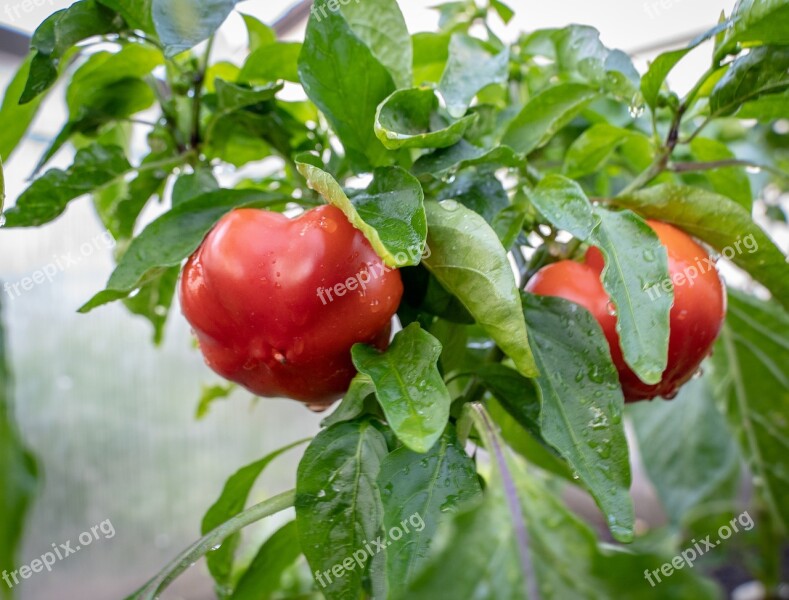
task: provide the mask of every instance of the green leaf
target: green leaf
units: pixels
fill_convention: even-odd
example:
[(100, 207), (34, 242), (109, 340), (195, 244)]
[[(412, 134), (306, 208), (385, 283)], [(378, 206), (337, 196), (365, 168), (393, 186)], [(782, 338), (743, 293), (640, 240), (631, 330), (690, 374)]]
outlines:
[(145, 317), (154, 327), (153, 343), (159, 346), (163, 339), (164, 329), (169, 311), (173, 300), (180, 270), (179, 266), (174, 266), (148, 275), (134, 296), (124, 299), (124, 304), (130, 312)]
[(426, 202), (428, 229), (427, 245), (431, 254), (422, 261), (445, 289), (455, 295), (483, 328), (514, 361), (519, 372), (528, 377), (536, 375), (537, 371), (530, 349), (526, 327), (521, 315), (521, 305), (517, 285), (504, 248), (495, 232), (482, 217), (453, 200), (446, 200), (440, 203)]
[(716, 50), (716, 58), (721, 58), (733, 50), (738, 42), (749, 46), (756, 43), (769, 44), (785, 44), (789, 36), (789, 6), (785, 0), (738, 0), (730, 18), (732, 25), (727, 31), (723, 41)]
[[(243, 511), (253, 486), (264, 469), (275, 459), (286, 452), (308, 440), (299, 440), (267, 455), (261, 459), (243, 467), (237, 471), (227, 480), (219, 497), (204, 515), (201, 526), (201, 533), (204, 535)], [(240, 538), (240, 534), (236, 533), (225, 539), (219, 548), (210, 552), (206, 556), (207, 565), (211, 574), (216, 582), (218, 590), (224, 589), (230, 584), (235, 554)]]
[(757, 99), (761, 96), (780, 93), (789, 88), (789, 46), (766, 46), (753, 49), (746, 55), (735, 59), (729, 68), (713, 89), (709, 99), (710, 113), (715, 117), (733, 115), (744, 103)]
[(437, 198), (439, 200), (455, 200), (482, 216), (491, 226), (495, 218), (501, 211), (510, 206), (507, 192), (493, 171), (472, 169), (468, 169), (458, 173), (449, 185), (442, 189)]
[(781, 94), (772, 94), (760, 97), (754, 100), (746, 102), (736, 113), (736, 118), (747, 119), (757, 119), (763, 122), (784, 118), (789, 118), (789, 93), (785, 92)]
[(180, 265), (181, 261), (195, 251), (209, 231), (220, 218), (233, 209), (243, 207), (267, 207), (284, 205), (289, 198), (274, 194), (269, 194), (254, 190), (222, 190), (210, 192), (179, 205), (152, 222), (139, 236), (134, 239), (111, 276), (104, 291), (98, 293), (78, 310), (84, 313), (104, 304), (126, 297), (135, 289), (139, 287), (153, 274), (159, 273), (161, 269)]
[(490, 5), (496, 12), (504, 22), (506, 25), (511, 21), (515, 14), (513, 10), (507, 5), (499, 0), (490, 0)]
[(352, 380), (348, 390), (334, 412), (328, 417), (321, 422), (321, 426), (326, 428), (339, 423), (353, 420), (365, 413), (366, 402), (371, 398), (373, 402), (378, 402), (374, 397), (375, 391), (375, 387), (371, 378), (367, 375), (363, 373), (357, 373)]
[(726, 29), (729, 23), (725, 21), (691, 41), (685, 48), (662, 53), (655, 58), (651, 63), (648, 70), (641, 80), (641, 91), (648, 106), (655, 112), (660, 91), (668, 75), (673, 69), (689, 52)]
[(564, 172), (568, 177), (575, 178), (597, 172), (602, 168), (619, 146), (625, 142), (632, 136), (639, 134), (607, 123), (598, 123), (584, 131), (573, 143), (568, 150), (565, 156)]
[(29, 75), (33, 55), (29, 55), (22, 64), (7, 87), (0, 110), (0, 122), (3, 126), (0, 130), (0, 157), (7, 162), (13, 152), (28, 130), (39, 109), (42, 98), (38, 98), (26, 104), (18, 103)]
[(293, 565), (302, 553), (298, 538), (298, 530), (295, 521), (291, 521), (272, 534), (261, 547), (255, 557), (238, 582), (229, 600), (269, 600), (276, 597), (276, 593), (281, 591), (281, 582), (287, 569)]
[(77, 152), (74, 162), (66, 171), (55, 169), (50, 170), (33, 182), (30, 186), (18, 199), (16, 205), (5, 213), (7, 218), (6, 227), (23, 227), (40, 226), (53, 220), (62, 214), (70, 201), (90, 193), (117, 180), (132, 169), (122, 148), (115, 146), (104, 146), (97, 143)]
[(165, 47), (166, 57), (171, 58), (182, 52), (190, 49), (214, 35), (230, 14), (235, 6), (238, 0), (151, 0), (153, 20), (158, 37)]
[(449, 426), (440, 439), (427, 454), (420, 454), (403, 447), (394, 451), (383, 460), (378, 480), (384, 509), (384, 531), (410, 524), (410, 530), (405, 532), (402, 540), (391, 542), (387, 550), (387, 574), (390, 592), (395, 596), (406, 588), (428, 561), (433, 543), (440, 526), (465, 505), (477, 501), (481, 496), (481, 489), (474, 465), (455, 435), (453, 427)]
[[(742, 167), (730, 167), (705, 171), (705, 175), (709, 180), (715, 192), (730, 197), (747, 210), (751, 211), (753, 201), (750, 183), (748, 177), (743, 171)], [(700, 161), (716, 161), (736, 158), (734, 154), (724, 143), (713, 139), (697, 137), (692, 140), (690, 147), (694, 158)]]
[(205, 418), (209, 411), (211, 406), (215, 401), (228, 398), (237, 387), (237, 385), (231, 382), (212, 385), (201, 385), (201, 394), (199, 399), (195, 417), (198, 420)]
[[(381, 462), (388, 453), (385, 437), (368, 421), (339, 423), (323, 431), (312, 441), (298, 467), (296, 506), (297, 524), (301, 546), (312, 570), (323, 576), (317, 579), (327, 600), (343, 600), (362, 597), (362, 582), (367, 572), (380, 569), (385, 558), (378, 549), (371, 553), (367, 551), (367, 545), (380, 538), (383, 519), (383, 507), (376, 482), (379, 475)], [(352, 561), (352, 566), (343, 569), (342, 578), (331, 573), (332, 568), (355, 556), (360, 556), (359, 562)]]
[(306, 94), (321, 110), (342, 142), (346, 155), (355, 170), (361, 171), (390, 162), (388, 152), (375, 135), (374, 126), (376, 111), (379, 104), (395, 90), (395, 84), (389, 72), (374, 55), (370, 49), (353, 31), (342, 15), (329, 11), (325, 18), (318, 18), (314, 13), (308, 23), (305, 41), (299, 60), (299, 75)]
[(729, 435), (725, 418), (717, 408), (709, 388), (710, 384), (706, 379), (695, 379), (684, 386), (677, 397), (671, 401), (638, 402), (631, 405), (629, 414), (633, 423), (640, 451), (641, 460), (671, 522), (676, 527), (681, 527), (687, 517), (694, 512), (702, 513), (713, 510), (709, 505), (722, 502), (735, 504), (740, 472), (740, 455), (734, 439)]
[(517, 152), (527, 154), (548, 143), (553, 136), (579, 114), (598, 94), (595, 90), (583, 84), (575, 83), (561, 83), (546, 90), (530, 99), (518, 115), (510, 124), (502, 141)]
[(241, 14), (247, 29), (249, 40), (249, 50), (251, 54), (262, 47), (269, 46), (275, 44), (277, 40), (277, 35), (274, 29), (273, 29), (252, 15), (245, 14)]
[(141, 30), (147, 33), (155, 33), (152, 14), (151, 4), (151, 0), (99, 0), (99, 3), (104, 5), (114, 10), (119, 13), (132, 29)]
[(125, 30), (125, 24), (115, 12), (93, 0), (79, 0), (66, 9), (58, 11), (46, 19), (34, 33), (31, 42), (31, 50), (35, 52), (31, 63), (29, 77), (19, 103), (26, 104), (51, 87), (57, 79), (60, 62), (68, 50), (81, 41), (96, 36), (119, 32)]
[(558, 175), (549, 175), (541, 181), (531, 198), (536, 208), (557, 227), (568, 231), (580, 239), (599, 247), (604, 256), (606, 265), (601, 275), (602, 282), (617, 312), (617, 327), (625, 361), (645, 383), (658, 383), (667, 364), (669, 315), (674, 295), (652, 299), (646, 290), (668, 278), (668, 266), (666, 252), (653, 230), (638, 217), (629, 211), (619, 213), (593, 207), (577, 183)]
[(473, 145), (464, 140), (460, 140), (456, 145), (440, 149), (420, 157), (413, 166), (412, 171), (415, 175), (420, 176), (429, 174), (437, 177), (442, 176), (455, 169), (462, 169), (468, 166), (490, 164), (498, 166), (515, 167), (522, 165), (526, 160), (523, 156), (515, 153), (511, 148), (501, 145), (492, 149), (488, 149)]
[(375, 123), (375, 132), (382, 143), (389, 149), (408, 148), (442, 148), (456, 144), (476, 117), (471, 115), (453, 122), (441, 116), (438, 111), (439, 103), (438, 98), (431, 88), (413, 88), (394, 92), (378, 107)]
[(492, 472), (484, 493), (479, 500), (463, 508), (438, 533), (431, 559), (412, 582), (406, 593), (396, 595), (395, 599), (423, 600), (445, 598), (516, 600), (526, 598), (527, 571), (530, 571), (530, 554), (523, 516), (505, 454), (506, 450), (483, 408), (482, 415), (473, 414), (477, 429), (482, 435), (491, 456)]
[(646, 291), (669, 278), (667, 253), (656, 234), (641, 218), (629, 211), (615, 212), (599, 207), (594, 210), (601, 219), (601, 223), (595, 233), (595, 242), (604, 256), (606, 265), (602, 273), (601, 279), (617, 313), (617, 329), (625, 361), (645, 384), (654, 384), (660, 381), (667, 364), (669, 328), (669, 315), (673, 301), (673, 293), (654, 299)]
[(274, 98), (277, 92), (281, 90), (283, 85), (275, 83), (257, 87), (252, 87), (231, 83), (218, 78), (215, 81), (215, 86), (218, 108), (220, 112), (220, 116), (245, 107), (250, 107)]
[(299, 83), (298, 66), (298, 61), (302, 48), (302, 44), (297, 42), (279, 42), (261, 47), (252, 52), (245, 62), (238, 77), (238, 81), (247, 83), (254, 82), (271, 82), (279, 80), (283, 80)]
[[(373, 2), (367, 2), (363, 0), (348, 0), (340, 3), (340, 11), (353, 32), (370, 50), (372, 54), (390, 73), (397, 87), (402, 88), (410, 87), (412, 79), (413, 50), (412, 44), (402, 12), (396, 0), (377, 0)], [(315, 9), (322, 13), (320, 3)]]
[(756, 491), (783, 536), (789, 531), (789, 505), (785, 500), (789, 495), (789, 465), (787, 460), (789, 443), (789, 377), (786, 367), (789, 362), (789, 315), (774, 303), (761, 301), (730, 289), (728, 300), (728, 312), (725, 324), (712, 356), (714, 389), (716, 396), (724, 407), (730, 427), (735, 431), (742, 451), (753, 474)]
[(709, 244), (747, 272), (771, 291), (777, 301), (789, 309), (789, 265), (781, 251), (762, 229), (753, 222), (749, 212), (730, 198), (697, 188), (670, 184), (661, 184), (624, 196), (617, 197), (615, 201), (618, 205), (633, 209), (646, 218), (653, 218), (674, 224), (685, 231)]
[(172, 192), (172, 206), (174, 207), (210, 192), (215, 192), (219, 190), (219, 184), (210, 169), (198, 168), (196, 171), (179, 176), (176, 180)]
[(453, 34), (449, 46), (449, 58), (439, 84), (438, 89), (445, 101), (447, 110), (452, 117), (459, 118), (464, 116), (471, 102), (478, 92), (489, 85), (506, 83), (508, 77), (509, 55), (509, 48), (497, 52), (487, 43), (462, 33)]
[(414, 452), (425, 453), (434, 445), (444, 430), (448, 421), (451, 398), (436, 364), (443, 346), (415, 322), (397, 334), (388, 350), (382, 353), (371, 347), (356, 343), (352, 349), (352, 359), (358, 371), (369, 376), (373, 382), (376, 396), (384, 411), (387, 422), (399, 439)]
[(420, 32), (412, 36), (414, 60), (414, 85), (421, 85), (429, 83), (438, 83), (445, 69), (449, 54), (450, 34), (446, 33)]
[[(27, 517), (37, 490), (38, 468), (35, 458), (26, 448), (15, 423), (14, 416), (11, 379), (10, 361), (7, 352), (5, 327), (0, 319), (0, 512), (4, 516), (0, 521), (0, 572), (13, 571), (17, 568), (17, 555)], [(11, 598), (9, 590), (3, 583), (0, 595), (4, 598)], [(0, 197), (2, 194), (2, 175), (0, 175)]]
[(560, 298), (544, 297), (524, 294), (524, 314), (532, 335), (534, 357), (541, 374), (536, 379), (541, 398), (540, 427), (542, 435), (570, 464), (583, 484), (587, 487), (606, 517), (610, 531), (617, 540), (627, 543), (633, 539), (634, 513), (629, 491), (631, 480), (628, 448), (622, 421), (624, 402), (616, 370), (612, 363), (608, 344), (600, 327), (589, 312), (578, 305)]
[(330, 174), (315, 166), (304, 162), (297, 162), (298, 170), (307, 180), (310, 187), (320, 193), (326, 201), (342, 210), (350, 222), (363, 233), (386, 265), (393, 267), (399, 267), (419, 264), (425, 246), (426, 226), (422, 188), (418, 181), (404, 170), (397, 167), (375, 169), (373, 180), (365, 191), (353, 195), (353, 200), (349, 199), (344, 190)]

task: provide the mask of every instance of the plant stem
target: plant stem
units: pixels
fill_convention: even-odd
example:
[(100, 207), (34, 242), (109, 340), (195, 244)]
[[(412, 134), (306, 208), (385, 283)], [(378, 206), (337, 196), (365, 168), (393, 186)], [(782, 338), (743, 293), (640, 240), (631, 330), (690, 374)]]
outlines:
[(154, 578), (128, 600), (156, 600), (165, 589), (179, 576), (189, 568), (199, 559), (221, 543), (228, 537), (249, 525), (293, 506), (295, 501), (295, 490), (290, 490), (260, 503), (240, 513), (228, 521), (211, 531), (184, 551), (172, 561)]
[(199, 70), (195, 77), (194, 87), (193, 108), (192, 115), (193, 119), (192, 124), (192, 128), (191, 147), (198, 150), (201, 142), (200, 129), (200, 120), (202, 104), (202, 95), (206, 74), (209, 64), (210, 57), (213, 47), (215, 36), (211, 36), (208, 40), (202, 66)]

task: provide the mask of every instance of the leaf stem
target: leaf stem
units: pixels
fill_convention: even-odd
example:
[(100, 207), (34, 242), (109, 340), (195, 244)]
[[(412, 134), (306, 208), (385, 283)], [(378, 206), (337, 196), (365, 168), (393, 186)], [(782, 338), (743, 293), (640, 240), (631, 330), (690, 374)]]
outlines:
[(683, 162), (670, 164), (667, 169), (677, 173), (703, 171), (729, 167), (736, 167), (755, 168), (761, 170), (770, 172), (784, 178), (789, 179), (789, 174), (775, 167), (769, 165), (765, 165), (746, 160), (738, 159), (726, 159), (722, 160), (705, 162)]
[(268, 499), (242, 512), (205, 535), (181, 553), (172, 561), (153, 579), (135, 594), (126, 600), (156, 600), (165, 589), (179, 576), (189, 568), (199, 559), (205, 555), (229, 536), (249, 525), (293, 506), (295, 502), (295, 490), (291, 490)]

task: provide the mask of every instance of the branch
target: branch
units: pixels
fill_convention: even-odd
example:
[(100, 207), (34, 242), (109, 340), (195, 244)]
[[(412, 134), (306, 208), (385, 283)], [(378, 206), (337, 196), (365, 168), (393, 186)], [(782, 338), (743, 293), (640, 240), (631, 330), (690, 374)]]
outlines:
[(156, 600), (160, 595), (174, 580), (215, 547), (219, 545), (228, 537), (249, 525), (293, 506), (295, 501), (295, 490), (290, 490), (260, 503), (240, 513), (228, 521), (214, 529), (185, 550), (166, 566), (160, 573), (136, 593), (131, 596), (126, 600)]
[(723, 159), (723, 160), (704, 162), (689, 162), (673, 163), (668, 166), (669, 170), (676, 173), (704, 171), (730, 167), (740, 167), (756, 169), (773, 173), (784, 178), (789, 179), (789, 174), (777, 168), (767, 165), (755, 163), (751, 161), (739, 159)]

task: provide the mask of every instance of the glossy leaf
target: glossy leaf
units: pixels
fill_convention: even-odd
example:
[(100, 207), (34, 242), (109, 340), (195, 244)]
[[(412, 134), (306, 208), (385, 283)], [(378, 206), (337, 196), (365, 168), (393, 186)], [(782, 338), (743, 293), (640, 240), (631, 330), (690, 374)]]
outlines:
[(625, 361), (644, 382), (650, 384), (659, 383), (667, 364), (669, 328), (669, 315), (673, 300), (673, 293), (654, 299), (647, 293), (648, 289), (665, 281), (669, 276), (666, 250), (655, 233), (641, 218), (629, 211), (615, 212), (599, 207), (594, 211), (602, 220), (594, 235), (595, 243), (603, 254), (606, 264), (601, 277), (617, 315), (617, 330)]
[(717, 397), (724, 407), (730, 427), (735, 431), (741, 449), (754, 476), (755, 487), (776, 527), (784, 536), (789, 530), (789, 506), (784, 500), (789, 494), (789, 467), (786, 450), (789, 444), (789, 378), (786, 367), (789, 362), (789, 315), (774, 303), (762, 301), (730, 290), (726, 322), (712, 357), (714, 369), (713, 388)]
[(295, 42), (279, 42), (261, 47), (252, 52), (245, 62), (238, 77), (238, 81), (247, 83), (256, 81), (271, 82), (279, 80), (284, 80), (299, 83), (298, 70), (298, 61), (302, 48), (302, 44)]
[(27, 190), (20, 195), (15, 206), (5, 213), (7, 227), (23, 227), (40, 226), (53, 220), (62, 214), (69, 202), (109, 184), (121, 177), (132, 169), (122, 148), (115, 146), (106, 146), (95, 144), (78, 152), (72, 165), (66, 170), (52, 169), (34, 181)]
[(510, 206), (509, 199), (506, 191), (494, 172), (486, 170), (468, 169), (456, 174), (455, 178), (438, 195), (438, 200), (454, 200), (481, 215), (490, 225), (501, 211)]
[(151, 0), (153, 21), (158, 37), (165, 47), (166, 55), (171, 58), (182, 52), (190, 49), (214, 35), (230, 14), (235, 6), (238, 0)]
[(298, 166), (299, 171), (306, 179), (311, 188), (316, 190), (330, 203), (340, 208), (352, 224), (364, 234), (384, 262), (391, 268), (419, 264), (425, 246), (426, 226), (422, 187), (415, 178), (400, 168), (382, 168), (375, 171), (373, 180), (365, 191), (353, 195), (353, 200), (349, 199), (344, 190), (330, 174), (311, 164), (300, 162)]
[[(753, 199), (749, 180), (742, 167), (725, 167), (704, 172), (711, 184), (714, 191), (733, 199), (744, 208), (750, 212), (752, 207)], [(736, 158), (733, 152), (722, 142), (707, 138), (697, 137), (692, 141), (690, 146), (694, 159), (704, 162), (732, 159)]]
[[(228, 479), (219, 497), (208, 510), (202, 520), (201, 531), (204, 535), (243, 511), (253, 486), (264, 469), (275, 459), (286, 452), (303, 443), (306, 440), (300, 440), (275, 451), (256, 461), (240, 469)], [(224, 540), (220, 547), (207, 555), (206, 559), (209, 570), (219, 589), (225, 588), (231, 581), (235, 553), (240, 539), (240, 534), (236, 533)]]
[(7, 86), (0, 109), (0, 122), (3, 126), (0, 130), (0, 157), (7, 162), (12, 153), (27, 132), (40, 107), (41, 97), (26, 104), (18, 104), (29, 74), (32, 58), (31, 54), (22, 64), (17, 72)]
[[(388, 70), (398, 88), (406, 88), (411, 86), (413, 55), (412, 44), (403, 14), (396, 0), (377, 0), (373, 3), (362, 0), (340, 2), (340, 11), (353, 32), (370, 50), (375, 58)], [(316, 9), (322, 16), (326, 8), (319, 4)]]
[(387, 151), (375, 135), (374, 126), (376, 111), (379, 104), (395, 90), (395, 83), (389, 72), (374, 55), (370, 49), (353, 31), (342, 15), (328, 10), (327, 17), (318, 19), (314, 14), (309, 20), (305, 41), (299, 60), (299, 76), (306, 94), (322, 111), (342, 142), (347, 156), (357, 171), (367, 170), (372, 166), (379, 166), (389, 162)]
[(605, 123), (600, 123), (594, 125), (582, 133), (573, 143), (568, 150), (565, 159), (564, 171), (568, 177), (575, 178), (594, 173), (601, 169), (618, 147), (631, 137), (637, 134), (628, 130)]
[(252, 190), (221, 190), (205, 194), (174, 208), (151, 223), (139, 236), (134, 239), (111, 276), (104, 291), (98, 293), (81, 308), (79, 312), (87, 312), (99, 306), (125, 297), (162, 269), (177, 266), (197, 249), (205, 236), (219, 219), (232, 209), (242, 207), (271, 207), (285, 204), (289, 199), (276, 194), (269, 194)]
[(709, 31), (692, 40), (685, 48), (662, 53), (653, 60), (641, 81), (641, 91), (648, 106), (654, 111), (656, 107), (660, 91), (668, 75), (683, 58), (694, 49), (726, 29), (729, 21), (724, 21)]
[(789, 309), (789, 265), (781, 251), (762, 229), (753, 222), (750, 213), (730, 198), (697, 188), (667, 184), (661, 184), (641, 191), (616, 198), (616, 203), (621, 206), (631, 208), (646, 218), (653, 218), (672, 223), (709, 244), (747, 272), (771, 291), (777, 301)]
[(439, 527), (466, 505), (477, 501), (481, 495), (480, 484), (473, 463), (458, 440), (453, 429), (450, 425), (440, 439), (426, 454), (420, 454), (403, 447), (394, 451), (383, 460), (378, 480), (384, 509), (384, 529), (389, 532), (394, 528), (408, 526), (401, 540), (391, 542), (387, 550), (387, 574), (390, 592), (395, 596), (411, 582), (427, 562)]
[(761, 96), (778, 93), (789, 88), (789, 46), (767, 46), (753, 49), (746, 55), (736, 59), (713, 89), (709, 100), (711, 113), (715, 116), (726, 116), (735, 113), (745, 102), (757, 99)]
[(172, 192), (172, 203), (173, 207), (193, 199), (210, 192), (215, 192), (219, 190), (219, 184), (210, 169), (197, 169), (196, 171), (180, 175), (176, 180)]
[(463, 139), (456, 144), (449, 147), (436, 150), (419, 158), (414, 165), (412, 171), (416, 176), (427, 175), (442, 176), (454, 169), (462, 169), (469, 166), (488, 164), (512, 167), (519, 166), (525, 162), (523, 156), (516, 153), (510, 148), (506, 146), (499, 146), (492, 149), (488, 149), (473, 145)]
[(291, 521), (272, 534), (261, 547), (256, 555), (238, 582), (229, 600), (268, 600), (274, 598), (280, 590), (281, 581), (286, 570), (293, 565), (301, 555), (297, 526), (295, 521)]
[(433, 273), (444, 288), (456, 296), (484, 329), (513, 360), (519, 372), (528, 377), (534, 376), (537, 372), (529, 345), (526, 327), (521, 315), (520, 299), (517, 286), (505, 251), (496, 234), (482, 217), (453, 200), (446, 200), (440, 203), (428, 202), (426, 206), (428, 229), (427, 245), (432, 255), (424, 259), (425, 266)]
[(562, 83), (547, 89), (529, 100), (518, 115), (510, 124), (503, 138), (503, 143), (511, 147), (517, 152), (527, 154), (548, 143), (553, 136), (581, 112), (598, 94), (595, 90), (584, 84), (574, 83)]
[(785, 0), (738, 0), (730, 18), (732, 25), (727, 31), (723, 40), (716, 50), (716, 56), (721, 57), (734, 48), (737, 43), (743, 43), (749, 46), (753, 43), (774, 44), (785, 44), (789, 36), (789, 7)]
[(707, 378), (693, 380), (684, 386), (677, 397), (670, 401), (635, 402), (630, 412), (640, 451), (641, 460), (651, 481), (672, 524), (680, 528), (687, 515), (710, 509), (708, 505), (727, 501), (735, 505), (740, 472), (740, 456), (736, 443), (728, 433), (726, 420), (717, 407), (709, 388), (710, 383)]
[[(312, 570), (317, 574), (328, 573), (316, 581), (327, 600), (342, 600), (362, 597), (362, 581), (368, 571), (381, 569), (385, 557), (377, 545), (373, 554), (367, 551), (367, 545), (380, 538), (383, 519), (383, 508), (376, 481), (380, 472), (381, 462), (388, 453), (385, 437), (368, 420), (337, 424), (323, 431), (312, 441), (298, 467), (297, 482), (296, 513), (300, 544)], [(331, 568), (342, 564), (345, 559), (351, 559), (351, 567), (344, 569), (342, 578), (331, 574)], [(362, 552), (365, 556), (357, 562), (353, 560), (354, 552)]]
[(329, 427), (338, 423), (354, 420), (360, 416), (365, 412), (365, 406), (368, 401), (377, 402), (375, 398), (375, 387), (371, 378), (367, 375), (363, 373), (357, 373), (352, 380), (349, 388), (342, 400), (332, 414), (321, 422), (321, 427)]
[(99, 0), (99, 3), (112, 9), (119, 13), (132, 29), (141, 30), (148, 33), (155, 33), (151, 8), (152, 0)]
[(381, 142), (389, 149), (408, 148), (443, 148), (455, 144), (459, 141), (475, 117), (469, 116), (453, 122), (441, 116), (438, 112), (439, 101), (434, 91), (428, 88), (414, 88), (395, 92), (378, 107), (375, 124), (376, 134)]
[(79, 42), (92, 37), (121, 31), (125, 29), (125, 23), (111, 10), (93, 0), (79, 0), (66, 9), (55, 12), (36, 29), (31, 41), (31, 49), (34, 53), (27, 82), (19, 102), (26, 104), (50, 88), (58, 78), (60, 62), (66, 52)]
[(249, 50), (251, 54), (262, 47), (269, 46), (276, 43), (277, 39), (276, 31), (252, 15), (245, 14), (241, 14), (247, 29), (249, 40)]
[(653, 230), (635, 215), (627, 211), (619, 213), (593, 207), (578, 184), (561, 176), (551, 175), (542, 180), (534, 192), (532, 200), (537, 209), (557, 227), (568, 231), (580, 239), (596, 246), (602, 251), (606, 264), (601, 279), (618, 316), (617, 326), (625, 361), (645, 383), (658, 383), (667, 364), (669, 316), (673, 295), (654, 300), (645, 291), (654, 284), (659, 284), (669, 276), (666, 252)]
[(459, 118), (464, 116), (471, 102), (478, 92), (489, 85), (506, 83), (508, 75), (509, 49), (495, 50), (486, 43), (462, 33), (457, 33), (452, 36), (449, 48), (449, 58), (438, 88), (445, 101), (447, 110), (452, 117)]
[(611, 532), (616, 539), (625, 542), (632, 541), (634, 521), (633, 505), (629, 493), (631, 478), (627, 444), (622, 421), (624, 402), (616, 370), (612, 363), (607, 342), (599, 325), (585, 309), (564, 299), (526, 294), (523, 298), (524, 314), (532, 335), (534, 357), (541, 374), (536, 379), (541, 398), (540, 429), (543, 436), (570, 464), (582, 483), (586, 486), (605, 515)]
[(387, 422), (399, 439), (410, 449), (418, 453), (425, 453), (434, 445), (444, 430), (448, 421), (451, 398), (437, 367), (437, 363), (442, 347), (434, 337), (420, 328), (418, 324), (413, 323), (396, 335), (389, 349), (382, 353), (371, 347), (359, 344), (352, 348), (353, 362), (357, 369), (371, 378), (375, 389), (375, 394), (385, 413)]

